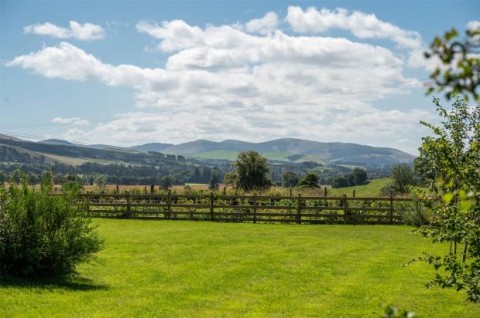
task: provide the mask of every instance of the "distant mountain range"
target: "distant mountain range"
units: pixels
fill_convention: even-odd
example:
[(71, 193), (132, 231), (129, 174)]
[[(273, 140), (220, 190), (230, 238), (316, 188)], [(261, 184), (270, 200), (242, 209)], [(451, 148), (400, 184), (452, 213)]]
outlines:
[(259, 152), (269, 159), (273, 160), (295, 162), (313, 161), (320, 163), (324, 163), (354, 165), (389, 165), (397, 163), (412, 162), (416, 156), (391, 148), (375, 147), (350, 143), (329, 143), (290, 138), (285, 138), (259, 143), (253, 143), (236, 140), (227, 140), (220, 142), (215, 142), (207, 140), (198, 140), (177, 145), (158, 143), (152, 143), (131, 147), (133, 149), (143, 151), (154, 151), (187, 156), (199, 159), (219, 159), (234, 160), (240, 152), (252, 150)]
[(220, 142), (205, 140), (200, 140), (179, 144), (151, 143), (125, 148), (103, 145), (80, 145), (57, 139), (52, 139), (36, 142), (28, 141), (5, 135), (0, 135), (0, 145), (14, 147), (18, 150), (48, 154), (68, 157), (116, 160), (126, 160), (131, 162), (137, 159), (143, 160), (145, 156), (152, 152), (160, 152), (166, 154), (180, 155), (201, 160), (234, 160), (240, 152), (252, 150), (260, 153), (270, 160), (301, 163), (299, 162), (311, 161), (324, 164), (370, 166), (385, 166), (403, 162), (410, 163), (416, 158), (412, 155), (393, 148), (375, 147), (350, 143), (339, 143), (335, 142), (329, 143), (290, 138), (279, 139), (260, 143), (253, 143), (236, 140), (227, 140)]

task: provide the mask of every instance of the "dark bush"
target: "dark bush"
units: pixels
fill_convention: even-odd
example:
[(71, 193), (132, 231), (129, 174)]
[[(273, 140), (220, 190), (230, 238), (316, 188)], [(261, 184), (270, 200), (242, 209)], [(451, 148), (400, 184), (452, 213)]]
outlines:
[(103, 242), (94, 230), (90, 219), (86, 217), (81, 204), (75, 202), (76, 194), (73, 190), (59, 195), (52, 195), (48, 186), (42, 186), (41, 190), (37, 191), (23, 183), (22, 187), (13, 185), (8, 188), (0, 186), (0, 276), (37, 277), (60, 277), (75, 273), (76, 264), (89, 260), (93, 254), (101, 249)]

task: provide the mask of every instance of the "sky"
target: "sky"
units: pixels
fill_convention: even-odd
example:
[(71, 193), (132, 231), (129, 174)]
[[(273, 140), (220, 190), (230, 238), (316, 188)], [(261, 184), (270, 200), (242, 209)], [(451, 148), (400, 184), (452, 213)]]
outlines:
[(0, 0), (0, 133), (33, 140), (55, 138), (83, 144), (103, 144), (126, 146), (155, 142), (176, 144), (201, 139), (220, 141), (230, 139), (259, 142), (282, 138), (299, 138), (324, 142), (343, 142), (395, 148), (415, 154), (428, 130), (418, 123), (422, 120), (435, 123), (436, 117), (432, 96), (424, 95), (435, 63), (422, 57), (434, 37), (454, 27), (462, 32), (480, 20), (480, 1), (232, 1), (130, 1), (124, 0), (44, 1)]

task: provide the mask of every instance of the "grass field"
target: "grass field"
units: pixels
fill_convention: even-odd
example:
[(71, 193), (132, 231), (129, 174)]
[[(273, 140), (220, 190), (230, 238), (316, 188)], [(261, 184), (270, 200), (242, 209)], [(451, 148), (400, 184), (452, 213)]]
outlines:
[(337, 196), (345, 194), (351, 197), (354, 189), (357, 197), (376, 197), (381, 195), (381, 189), (388, 184), (392, 182), (392, 178), (382, 178), (378, 179), (371, 180), (369, 184), (359, 186), (347, 187), (346, 188), (330, 189), (329, 193), (334, 196)]
[(105, 239), (105, 248), (98, 256), (98, 263), (80, 265), (80, 277), (68, 282), (44, 284), (18, 281), (2, 281), (0, 288), (0, 317), (251, 317), (307, 317), (380, 317), (382, 312), (381, 303), (388, 302), (416, 311), (419, 317), (478, 317), (480, 307), (466, 302), (464, 294), (449, 290), (427, 289), (423, 286), (434, 274), (427, 264), (415, 263), (406, 267), (401, 266), (425, 250), (438, 250), (441, 246), (432, 247), (428, 240), (412, 233), (412, 228), (395, 226), (318, 226), (233, 224), (225, 223), (122, 220), (97, 220), (98, 230)]

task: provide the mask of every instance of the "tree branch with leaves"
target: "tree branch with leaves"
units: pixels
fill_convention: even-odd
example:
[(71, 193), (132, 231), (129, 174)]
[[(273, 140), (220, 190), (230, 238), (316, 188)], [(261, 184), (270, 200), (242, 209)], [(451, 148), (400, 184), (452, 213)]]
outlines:
[(436, 37), (430, 45), (430, 50), (424, 53), (427, 59), (437, 58), (441, 63), (430, 76), (435, 85), (428, 88), (427, 95), (437, 91), (441, 92), (445, 91), (445, 97), (449, 100), (458, 94), (464, 94), (467, 102), (470, 94), (476, 101), (480, 100), (480, 93), (478, 89), (480, 82), (480, 28), (466, 30), (464, 39), (460, 39), (460, 35), (456, 29), (452, 29), (444, 34), (442, 37)]
[(447, 109), (440, 105), (439, 99), (433, 99), (438, 113), (442, 119), (441, 126), (436, 126), (425, 122), (421, 123), (432, 130), (433, 136), (424, 137), (420, 151), (420, 155), (416, 163), (422, 169), (424, 181), (428, 187), (422, 192), (422, 198), (431, 215), (430, 224), (422, 226), (420, 232), (426, 237), (431, 238), (434, 243), (447, 243), (449, 247), (448, 254), (441, 256), (426, 253), (421, 259), (433, 265), (437, 272), (435, 278), (430, 285), (435, 285), (467, 291), (468, 299), (473, 302), (480, 302), (480, 103), (475, 107), (469, 107), (464, 99), (457, 97), (451, 108)]

